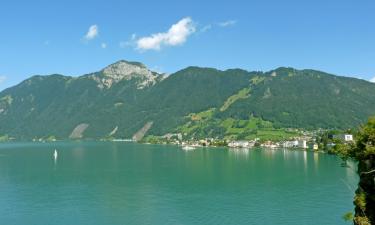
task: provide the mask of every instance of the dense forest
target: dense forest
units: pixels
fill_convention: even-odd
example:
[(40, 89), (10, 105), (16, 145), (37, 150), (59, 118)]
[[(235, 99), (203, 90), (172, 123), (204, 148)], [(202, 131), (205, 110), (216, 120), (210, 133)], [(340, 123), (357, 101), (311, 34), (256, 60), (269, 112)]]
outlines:
[[(222, 71), (210, 68), (190, 67), (169, 75), (155, 73), (149, 70), (142, 64), (122, 60), (111, 65), (98, 72), (76, 77), (72, 77), (60, 75), (34, 76), (13, 87), (8, 88), (0, 93), (0, 137), (4, 138), (27, 139), (55, 137), (59, 139), (75, 138), (72, 132), (79, 125), (85, 125), (76, 138), (130, 138), (147, 123), (152, 122), (152, 126), (147, 131), (147, 135), (163, 135), (167, 133), (182, 132), (192, 136), (208, 135), (218, 137), (234, 135), (234, 138), (252, 137), (261, 131), (273, 130), (284, 132), (288, 128), (314, 129), (325, 128), (344, 129), (354, 127), (363, 122), (375, 112), (375, 84), (359, 79), (337, 76), (314, 70), (298, 70), (291, 68), (280, 68), (267, 72), (250, 72), (239, 69)], [(199, 117), (208, 112), (208, 116)]]

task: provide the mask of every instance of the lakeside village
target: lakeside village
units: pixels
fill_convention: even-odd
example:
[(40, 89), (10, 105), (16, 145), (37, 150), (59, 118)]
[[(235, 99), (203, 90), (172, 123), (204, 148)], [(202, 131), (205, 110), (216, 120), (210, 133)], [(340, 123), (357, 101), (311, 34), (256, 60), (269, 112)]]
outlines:
[(153, 144), (169, 144), (180, 145), (185, 150), (192, 150), (198, 147), (215, 147), (244, 148), (262, 147), (272, 149), (296, 149), (329, 152), (338, 142), (345, 143), (349, 143), (354, 141), (353, 135), (348, 133), (339, 133), (337, 132), (333, 133), (325, 131), (312, 131), (314, 132), (303, 131), (301, 136), (297, 136), (286, 140), (273, 141), (269, 140), (261, 140), (259, 137), (252, 140), (225, 140), (212, 138), (208, 138), (197, 140), (183, 140), (182, 134), (178, 133), (177, 134), (169, 133), (163, 136), (147, 138), (140, 143)]
[[(147, 136), (137, 140), (134, 135), (132, 139), (118, 139), (110, 138), (100, 139), (100, 141), (127, 142), (135, 142), (147, 144), (166, 144), (179, 145), (185, 150), (192, 150), (198, 147), (227, 147), (235, 149), (249, 149), (255, 147), (260, 147), (270, 149), (294, 149), (315, 151), (333, 153), (333, 147), (338, 143), (346, 143), (348, 144), (353, 142), (354, 138), (350, 131), (349, 132), (324, 130), (319, 130), (315, 131), (300, 131), (299, 134), (294, 137), (289, 137), (284, 139), (272, 140), (266, 140), (259, 138), (255, 138), (252, 140), (234, 140), (222, 138), (205, 138), (197, 140), (193, 138), (187, 139), (180, 133), (169, 133), (162, 136)], [(34, 138), (32, 142), (52, 142), (59, 141), (53, 136), (46, 138)], [(14, 141), (14, 139), (10, 138), (4, 139), (0, 136), (0, 142), (5, 141)]]

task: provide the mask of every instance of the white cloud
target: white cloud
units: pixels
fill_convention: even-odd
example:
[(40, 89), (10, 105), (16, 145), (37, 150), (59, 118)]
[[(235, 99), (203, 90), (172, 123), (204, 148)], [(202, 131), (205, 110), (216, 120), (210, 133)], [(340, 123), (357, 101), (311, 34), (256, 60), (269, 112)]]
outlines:
[(375, 77), (374, 77), (370, 79), (370, 83), (371, 82), (375, 83)]
[(89, 28), (89, 29), (84, 38), (87, 40), (91, 40), (97, 37), (99, 33), (99, 29), (97, 25), (91, 25)]
[(107, 49), (107, 44), (105, 43), (101, 43), (101, 48), (105, 49), (106, 47)]
[(0, 75), (0, 84), (1, 84), (8, 78), (5, 76)]
[(195, 32), (196, 28), (193, 21), (190, 17), (187, 17), (182, 19), (175, 24), (172, 25), (167, 32), (153, 34), (149, 36), (139, 38), (136, 42), (137, 49), (142, 50), (160, 50), (164, 46), (174, 46), (181, 45), (186, 42), (188, 36)]
[(227, 27), (235, 25), (237, 22), (236, 20), (229, 20), (227, 21), (226, 21), (218, 23), (219, 26), (223, 27)]
[(205, 32), (209, 30), (213, 29), (217, 27), (221, 27), (223, 28), (235, 25), (237, 22), (237, 20), (226, 20), (228, 21), (214, 23), (212, 24), (208, 24), (204, 26), (200, 26), (200, 27), (199, 31), (201, 32)]
[(211, 29), (212, 27), (212, 25), (210, 24), (208, 25), (207, 25), (201, 28), (200, 30), (201, 32), (205, 32)]

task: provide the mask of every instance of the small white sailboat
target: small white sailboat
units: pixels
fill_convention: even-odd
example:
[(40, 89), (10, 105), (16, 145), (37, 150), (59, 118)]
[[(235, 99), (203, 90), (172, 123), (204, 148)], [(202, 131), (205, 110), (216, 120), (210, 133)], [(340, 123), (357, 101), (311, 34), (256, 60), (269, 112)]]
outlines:
[(58, 156), (58, 153), (56, 149), (54, 151), (53, 158), (54, 156), (54, 160), (56, 160)]

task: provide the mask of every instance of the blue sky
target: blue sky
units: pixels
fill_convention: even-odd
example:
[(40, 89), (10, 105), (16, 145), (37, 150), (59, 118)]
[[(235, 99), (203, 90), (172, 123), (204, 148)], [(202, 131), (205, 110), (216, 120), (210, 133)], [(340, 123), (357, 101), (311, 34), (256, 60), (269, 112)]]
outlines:
[(218, 69), (241, 68), (248, 70), (270, 70), (280, 66), (289, 66), (301, 69), (306, 68), (318, 69), (338, 75), (351, 76), (369, 80), (375, 75), (375, 0), (307, 0), (215, 1), (117, 1), (113, 0), (99, 1), (23, 1), (11, 0), (0, 3), (0, 90), (15, 84), (33, 75), (57, 73), (74, 76), (97, 71), (109, 64), (121, 59), (142, 62), (154, 70), (171, 73), (191, 65), (220, 68)]

